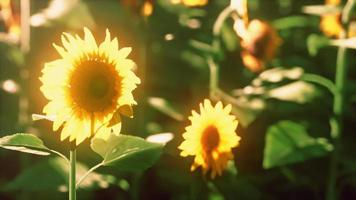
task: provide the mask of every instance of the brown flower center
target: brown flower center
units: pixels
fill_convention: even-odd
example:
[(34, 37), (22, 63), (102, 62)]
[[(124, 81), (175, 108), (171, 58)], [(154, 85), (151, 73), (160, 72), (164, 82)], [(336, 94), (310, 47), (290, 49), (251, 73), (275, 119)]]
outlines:
[(83, 60), (77, 63), (75, 68), (72, 73), (70, 80), (70, 95), (74, 102), (74, 104), (85, 110), (89, 112), (100, 112), (111, 108), (115, 109), (116, 102), (121, 92), (121, 82), (122, 78), (118, 74), (115, 69), (114, 64), (110, 63), (105, 59), (99, 58), (93, 58), (89, 59)]
[(202, 134), (201, 141), (204, 151), (209, 152), (210, 152), (219, 146), (220, 138), (218, 130), (215, 126), (211, 126), (211, 125), (207, 127), (206, 127)]

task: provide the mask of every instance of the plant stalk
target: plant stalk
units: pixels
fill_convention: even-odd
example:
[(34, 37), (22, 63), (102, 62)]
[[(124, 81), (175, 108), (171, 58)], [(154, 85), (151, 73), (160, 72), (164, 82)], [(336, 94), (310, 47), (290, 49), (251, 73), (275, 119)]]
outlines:
[(76, 200), (76, 150), (75, 148), (71, 148), (70, 153), (70, 165), (69, 182), (69, 200)]
[[(334, 150), (331, 156), (329, 171), (329, 177), (327, 189), (326, 200), (334, 200), (338, 199), (338, 196), (336, 188), (336, 182), (338, 174), (338, 160), (340, 148), (340, 141), (343, 130), (343, 120), (345, 104), (345, 93), (347, 77), (347, 59), (346, 57), (347, 51), (346, 47), (341, 46), (338, 48), (336, 66), (335, 85), (336, 89), (335, 91), (334, 98), (333, 111), (334, 115), (331, 121), (332, 130), (331, 131), (331, 137), (333, 141), (334, 145)], [(344, 30), (341, 34), (340, 39), (346, 39), (348, 31), (349, 23), (352, 10), (355, 5), (355, 0), (348, 0), (342, 12), (342, 22)]]

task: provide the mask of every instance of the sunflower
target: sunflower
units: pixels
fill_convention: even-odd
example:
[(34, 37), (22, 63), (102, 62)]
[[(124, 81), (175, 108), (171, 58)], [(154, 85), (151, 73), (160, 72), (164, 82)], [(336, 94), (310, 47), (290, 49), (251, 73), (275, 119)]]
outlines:
[[(320, 26), (321, 29), (325, 35), (330, 37), (334, 37), (338, 38), (343, 30), (343, 28), (341, 22), (341, 12), (337, 12), (333, 14), (328, 14), (324, 15), (321, 17)], [(336, 7), (340, 5), (341, 1), (342, 0), (325, 0), (325, 5), (331, 6), (335, 6)]]
[(135, 65), (133, 61), (126, 58), (132, 49), (127, 47), (119, 50), (117, 38), (111, 39), (109, 31), (107, 29), (105, 40), (98, 46), (91, 32), (86, 28), (84, 28), (84, 40), (77, 35), (75, 37), (67, 33), (63, 33), (62, 38), (63, 48), (54, 44), (55, 48), (63, 58), (47, 63), (42, 71), (43, 75), (40, 79), (42, 82), (41, 90), (49, 102), (42, 111), (48, 116), (54, 117), (53, 130), (56, 131), (63, 125), (60, 139), (62, 141), (68, 138), (71, 143), (74, 139), (77, 146), (84, 140), (94, 135), (106, 139), (112, 130), (118, 134), (120, 130), (120, 114), (127, 116), (132, 117), (132, 105), (136, 104), (132, 92), (140, 82), (140, 79), (131, 71)]
[(200, 114), (199, 114), (193, 110), (192, 114), (189, 118), (191, 125), (186, 127), (186, 131), (183, 135), (185, 140), (178, 148), (182, 151), (180, 155), (184, 157), (189, 156), (195, 156), (194, 162), (191, 167), (192, 171), (201, 165), (204, 175), (209, 171), (211, 172), (211, 178), (213, 178), (217, 175), (221, 175), (223, 170), (225, 169), (228, 161), (234, 158), (231, 149), (238, 145), (240, 137), (236, 135), (235, 130), (237, 128), (238, 122), (230, 113), (232, 108), (231, 105), (224, 107), (220, 101), (214, 107), (209, 100), (205, 99), (204, 104), (200, 103)]
[(199, 7), (204, 6), (208, 4), (208, 0), (172, 0), (170, 1), (174, 4), (178, 4), (180, 3), (188, 7)]

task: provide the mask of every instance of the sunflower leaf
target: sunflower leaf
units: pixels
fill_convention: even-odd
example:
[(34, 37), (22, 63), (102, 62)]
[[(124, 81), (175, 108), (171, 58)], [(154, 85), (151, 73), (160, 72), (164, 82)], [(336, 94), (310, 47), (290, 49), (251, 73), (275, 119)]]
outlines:
[(282, 166), (288, 164), (305, 161), (305, 160), (313, 158), (322, 156), (328, 153), (333, 150), (333, 146), (324, 138), (314, 138), (309, 136), (305, 128), (301, 125), (291, 121), (282, 121), (269, 128), (267, 132), (264, 152), (263, 167), (267, 169), (278, 166)]
[(37, 136), (30, 134), (21, 133), (17, 133), (17, 134), (10, 135), (0, 138), (0, 147), (7, 149), (12, 150), (39, 155), (44, 155), (42, 156), (50, 155), (51, 150), (44, 145), (42, 140), (37, 137)]
[(138, 137), (127, 135), (123, 135), (121, 134), (117, 136), (113, 134), (106, 140), (99, 138), (93, 138), (91, 143), (91, 147), (93, 151), (99, 154), (103, 159), (103, 166), (112, 166), (120, 170), (125, 171), (135, 171), (144, 170), (152, 166), (155, 162), (160, 156), (162, 152), (164, 146), (163, 144), (150, 142)]

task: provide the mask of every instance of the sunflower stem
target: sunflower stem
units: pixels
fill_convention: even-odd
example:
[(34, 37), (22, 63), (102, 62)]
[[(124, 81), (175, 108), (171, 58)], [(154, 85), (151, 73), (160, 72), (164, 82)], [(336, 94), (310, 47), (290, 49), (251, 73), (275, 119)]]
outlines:
[(208, 63), (210, 74), (210, 81), (209, 85), (210, 93), (210, 98), (213, 98), (219, 86), (218, 83), (219, 76), (218, 75), (218, 67), (216, 63), (214, 61), (212, 57), (209, 57), (207, 61)]
[[(340, 46), (338, 49), (336, 65), (335, 86), (336, 88), (334, 96), (334, 102), (333, 109), (334, 115), (331, 121), (332, 125), (331, 137), (335, 146), (334, 151), (331, 156), (329, 170), (329, 177), (326, 196), (327, 200), (333, 200), (338, 199), (336, 188), (336, 183), (338, 172), (338, 160), (340, 148), (340, 142), (341, 136), (343, 129), (343, 121), (345, 102), (345, 94), (347, 75), (347, 70), (346, 47)], [(355, 5), (355, 0), (348, 0), (342, 12), (342, 24), (344, 28), (343, 32), (341, 34), (340, 39), (346, 39), (352, 10)]]
[(98, 164), (94, 166), (90, 169), (80, 178), (76, 184), (76, 188), (78, 188), (84, 179), (91, 173), (100, 167), (104, 165), (103, 164), (105, 163), (102, 162), (98, 163)]
[(76, 200), (76, 151), (75, 147), (70, 149), (70, 165), (69, 182), (69, 200)]

